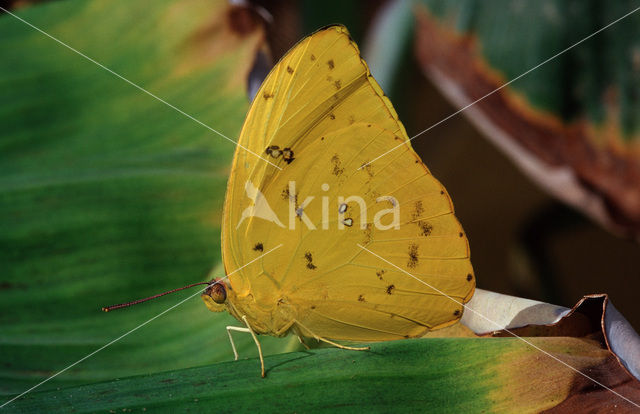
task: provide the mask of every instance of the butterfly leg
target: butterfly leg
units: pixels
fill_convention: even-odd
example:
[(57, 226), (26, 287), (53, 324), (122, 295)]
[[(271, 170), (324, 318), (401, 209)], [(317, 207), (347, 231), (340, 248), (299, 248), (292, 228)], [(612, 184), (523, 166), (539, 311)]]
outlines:
[(248, 333), (250, 332), (248, 328), (237, 327), (233, 326), (227, 326), (226, 328), (232, 348), (234, 355), (234, 360), (238, 360), (238, 355), (231, 333), (231, 331), (235, 331)]
[(298, 321), (296, 319), (295, 323), (311, 334), (314, 338), (320, 341), (322, 341), (336, 347), (340, 349), (351, 350), (363, 351), (368, 350), (371, 348), (369, 347), (351, 347), (339, 344), (317, 335), (312, 331)]
[(242, 317), (247, 326), (246, 328), (239, 327), (233, 326), (228, 326), (226, 327), (234, 355), (234, 360), (238, 360), (239, 355), (238, 354), (232, 337), (231, 332), (232, 331), (242, 332), (251, 334), (258, 348), (261, 364), (261, 374), (263, 378), (265, 377), (264, 366), (264, 362), (261, 347), (259, 342), (255, 334), (249, 325), (247, 321), (245, 316)]
[(256, 335), (253, 330), (249, 324), (247, 320), (246, 315), (243, 315), (242, 318), (247, 327), (249, 332), (252, 336), (257, 346), (259, 354), (261, 366), (261, 377), (264, 378), (265, 376), (264, 360), (262, 351), (261, 346), (258, 340)]
[(300, 343), (308, 350), (311, 348), (305, 343), (305, 342), (302, 336), (301, 335), (297, 335), (297, 337)]

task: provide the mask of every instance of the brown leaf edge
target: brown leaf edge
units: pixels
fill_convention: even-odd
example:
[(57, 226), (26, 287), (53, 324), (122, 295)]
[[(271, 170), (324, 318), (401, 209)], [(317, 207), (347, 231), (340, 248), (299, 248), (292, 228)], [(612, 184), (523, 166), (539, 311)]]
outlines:
[(632, 237), (640, 237), (640, 170), (634, 151), (625, 148), (615, 139), (608, 139), (608, 145), (594, 144), (593, 127), (585, 119), (568, 124), (554, 115), (531, 107), (524, 96), (517, 93), (509, 86), (498, 90), (507, 80), (481, 57), (481, 46), (473, 35), (458, 33), (440, 22), (423, 6), (416, 6), (415, 55), (425, 73), (447, 98), (461, 109), (480, 98), (485, 98), (463, 112), (482, 131), (485, 136), (510, 157), (532, 180), (562, 201), (581, 210), (614, 233)]
[[(590, 378), (575, 374), (568, 398), (547, 412), (583, 412), (593, 410), (598, 411), (613, 408), (622, 412), (634, 411), (638, 409), (622, 399), (618, 400), (615, 394), (593, 382), (594, 380), (636, 403), (640, 403), (640, 337), (625, 319), (615, 308), (606, 294), (591, 294), (583, 297), (578, 303), (556, 322), (544, 324), (528, 324), (523, 326), (476, 334), (481, 337), (510, 337), (514, 334), (523, 337), (575, 337), (591, 339), (600, 342), (611, 354), (598, 365), (590, 367), (582, 372)], [(542, 304), (519, 311), (511, 321), (532, 318), (525, 313), (539, 312), (533, 308), (547, 305)]]
[[(524, 337), (556, 337), (560, 336), (585, 337), (599, 340), (615, 357), (618, 362), (628, 374), (640, 381), (640, 337), (626, 320), (612, 304), (607, 294), (591, 294), (583, 297), (579, 302), (557, 321), (552, 323), (528, 324), (522, 326), (476, 334), (482, 337), (508, 337), (514, 334)], [(513, 322), (523, 317), (522, 313), (532, 312), (530, 307), (514, 315)]]

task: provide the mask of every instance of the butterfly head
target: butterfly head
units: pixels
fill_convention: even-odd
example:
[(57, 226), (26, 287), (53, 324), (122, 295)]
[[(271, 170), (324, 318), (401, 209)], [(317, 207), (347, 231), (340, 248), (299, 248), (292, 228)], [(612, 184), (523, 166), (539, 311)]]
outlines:
[(208, 309), (215, 312), (219, 312), (225, 310), (225, 306), (227, 299), (227, 288), (222, 279), (217, 278), (212, 280), (201, 296), (206, 305)]

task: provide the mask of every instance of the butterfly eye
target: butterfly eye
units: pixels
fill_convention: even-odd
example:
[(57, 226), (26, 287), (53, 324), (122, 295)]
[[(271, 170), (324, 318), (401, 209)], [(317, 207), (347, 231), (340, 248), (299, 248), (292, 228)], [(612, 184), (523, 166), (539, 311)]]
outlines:
[(225, 303), (227, 297), (226, 290), (225, 286), (221, 283), (215, 283), (209, 287), (205, 290), (205, 294), (212, 298), (215, 303), (221, 304)]
[(266, 148), (265, 153), (272, 156), (274, 158), (278, 158), (283, 152), (277, 145), (273, 145)]

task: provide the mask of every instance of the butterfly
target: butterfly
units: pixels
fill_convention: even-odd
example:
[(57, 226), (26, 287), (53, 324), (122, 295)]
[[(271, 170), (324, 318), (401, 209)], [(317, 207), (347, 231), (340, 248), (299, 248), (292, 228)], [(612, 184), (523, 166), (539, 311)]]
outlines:
[[(373, 77), (344, 25), (333, 25), (320, 30), (300, 41), (271, 70), (254, 98), (241, 131), (228, 182), (222, 224), (222, 256), (227, 277), (212, 281), (201, 296), (209, 309), (216, 312), (226, 310), (245, 326), (231, 329), (249, 331), (260, 348), (256, 333), (281, 337), (290, 334), (318, 339), (344, 348), (334, 340), (366, 342), (420, 337), (429, 331), (451, 325), (461, 318), (464, 306), (474, 294), (475, 282), (467, 238), (454, 213), (451, 199), (441, 183), (435, 179), (412, 148), (406, 132), (391, 103)], [(264, 362), (260, 351), (263, 376)]]

